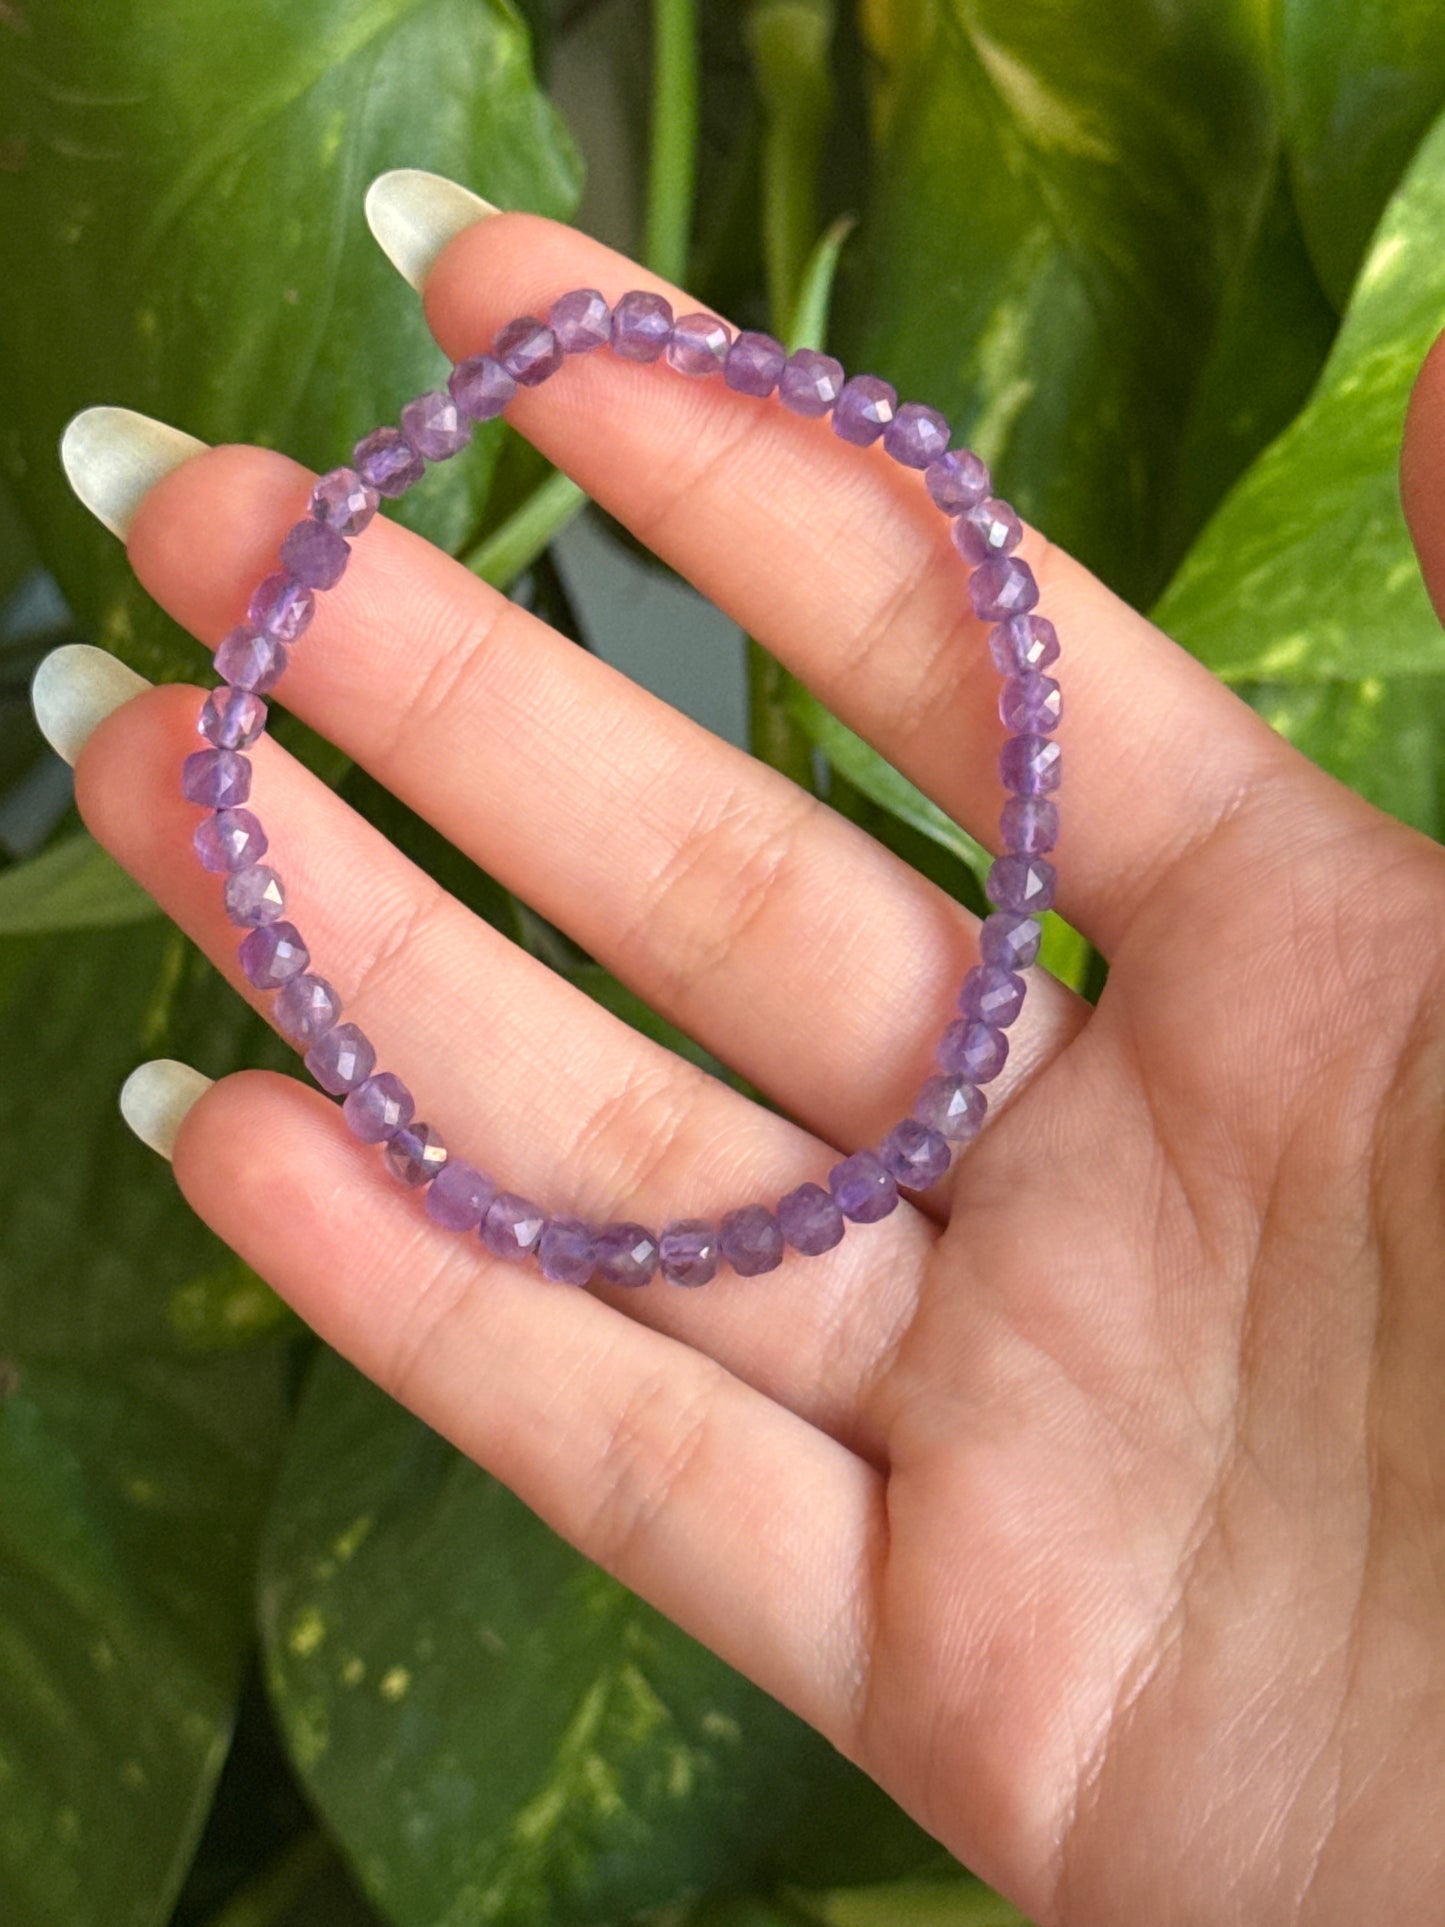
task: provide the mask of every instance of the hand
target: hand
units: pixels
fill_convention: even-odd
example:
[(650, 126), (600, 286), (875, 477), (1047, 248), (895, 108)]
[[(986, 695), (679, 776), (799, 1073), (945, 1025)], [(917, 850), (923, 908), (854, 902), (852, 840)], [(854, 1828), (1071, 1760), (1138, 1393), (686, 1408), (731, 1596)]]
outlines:
[[(963, 1859), (1042, 1922), (1424, 1920), (1445, 1858), (1445, 1436), (1437, 1417), (1445, 1354), (1445, 854), (1320, 774), (1190, 658), (1034, 533), (1025, 542), (1063, 641), (1065, 783), (1059, 907), (1110, 960), (1096, 1011), (1038, 972), (984, 1131), (936, 1195), (764, 1280), (588, 1296), (492, 1261), (477, 1242), (439, 1231), (301, 1082), (246, 1072), (205, 1090), (174, 1139), (175, 1174), (194, 1208), (338, 1349), (509, 1485), (572, 1541), (815, 1724)], [(975, 919), (856, 828), (650, 697), (397, 524), (377, 520), (293, 660), (284, 701), (798, 1121), (788, 1123), (645, 1041), (454, 902), (270, 740), (255, 750), (257, 805), (317, 964), (458, 1151), (552, 1208), (653, 1219), (779, 1195), (906, 1113), (975, 951)], [(597, 354), (514, 401), (515, 425), (981, 839), (997, 821), (995, 680), (945, 526), (917, 478), (776, 407)], [(149, 591), (213, 646), (302, 509), (312, 476), (279, 454), (228, 446), (187, 459), (147, 492), (129, 527), (130, 558)], [(88, 826), (251, 999), (213, 879), (196, 868), (176, 771), (194, 739), (197, 691), (169, 686), (131, 699), (93, 730), (76, 770)], [(454, 360), (563, 288), (660, 286), (681, 313), (699, 305), (565, 226), (506, 213), (453, 238), (425, 282), (428, 318)], [(1405, 470), (1425, 570), (1445, 595), (1445, 356), (1418, 387)]]

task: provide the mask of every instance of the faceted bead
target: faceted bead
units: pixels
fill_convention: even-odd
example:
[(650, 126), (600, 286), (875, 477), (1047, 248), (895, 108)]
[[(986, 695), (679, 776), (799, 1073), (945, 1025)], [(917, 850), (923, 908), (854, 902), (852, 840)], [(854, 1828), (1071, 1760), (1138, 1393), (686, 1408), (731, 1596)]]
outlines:
[(1004, 675), (1038, 673), (1058, 659), (1060, 652), (1056, 629), (1049, 619), (1033, 615), (1014, 616), (989, 632), (989, 648), (995, 667)]
[(305, 970), (309, 962), (309, 951), (298, 930), (289, 921), (279, 920), (250, 929), (238, 949), (243, 972), (255, 987), (264, 991), (276, 989)]
[(1057, 680), (1032, 672), (1007, 678), (1000, 692), (999, 711), (1001, 719), (1009, 729), (1022, 733), (1045, 734), (1055, 729), (1061, 717), (1061, 690)]
[(1059, 826), (1058, 807), (1045, 797), (1029, 795), (1009, 797), (1000, 814), (1000, 833), (1007, 852), (1031, 855), (1046, 855), (1056, 846)]
[(414, 1101), (407, 1087), (391, 1072), (380, 1072), (366, 1077), (349, 1090), (344, 1100), (343, 1111), (348, 1126), (356, 1136), (366, 1142), (384, 1142), (412, 1121)]
[(241, 927), (257, 927), (277, 921), (285, 911), (285, 893), (281, 878), (268, 865), (254, 864), (227, 876), (223, 892), (225, 910), (230, 921)]
[(782, 1234), (777, 1217), (763, 1205), (748, 1205), (723, 1216), (719, 1231), (719, 1247), (722, 1256), (737, 1275), (748, 1277), (761, 1275), (774, 1269), (781, 1263), (784, 1251)]
[(950, 1146), (942, 1134), (912, 1116), (899, 1122), (883, 1139), (878, 1150), (879, 1161), (899, 1186), (918, 1191), (927, 1190), (945, 1174), (951, 1162)]
[(630, 1221), (605, 1225), (596, 1232), (594, 1242), (594, 1263), (597, 1276), (606, 1284), (617, 1286), (644, 1286), (651, 1280), (657, 1267), (658, 1247), (656, 1237), (642, 1225)]
[(552, 303), (548, 315), (548, 323), (564, 353), (587, 353), (606, 343), (610, 338), (611, 316), (609, 306), (598, 290), (583, 288), (564, 293)]
[(547, 1219), (538, 1247), (538, 1262), (544, 1276), (554, 1281), (581, 1287), (589, 1282), (595, 1270), (595, 1240), (592, 1226), (577, 1217), (560, 1216)]
[(283, 1036), (297, 1049), (307, 1051), (338, 1022), (342, 1006), (339, 995), (328, 981), (312, 974), (303, 973), (290, 979), (280, 990), (272, 1007), (272, 1019)]
[(539, 385), (561, 367), (564, 358), (562, 349), (551, 329), (533, 315), (523, 315), (512, 320), (497, 335), (492, 348), (493, 356), (517, 383), (530, 387)]
[(283, 571), (277, 571), (264, 578), (253, 594), (248, 605), (247, 619), (253, 629), (282, 643), (291, 644), (305, 631), (314, 616), (315, 600), (312, 591)]
[(425, 464), (398, 427), (386, 425), (376, 429), (356, 444), (353, 453), (354, 465), (363, 482), (381, 496), (391, 499), (399, 498), (425, 475)]
[(448, 390), (462, 412), (475, 422), (493, 419), (500, 415), (515, 394), (517, 384), (491, 355), (479, 354), (466, 358), (455, 366), (448, 380)]
[(853, 445), (868, 447), (880, 437), (893, 419), (898, 406), (896, 390), (883, 379), (864, 374), (847, 379), (834, 406), (832, 421), (833, 430), (840, 438)]
[(1015, 1022), (1022, 1009), (1026, 988), (1023, 978), (997, 965), (981, 964), (967, 972), (959, 998), (959, 1008), (962, 1014), (998, 1028), (1005, 1028)]
[(950, 1025), (944, 1033), (937, 1051), (937, 1063), (946, 1074), (974, 1084), (985, 1083), (997, 1077), (1003, 1068), (1008, 1054), (1008, 1038), (1003, 1031), (974, 1019), (962, 1019)]
[(805, 417), (817, 418), (827, 413), (838, 399), (845, 382), (844, 369), (839, 361), (816, 348), (800, 348), (788, 356), (778, 380), (778, 395), (784, 406)]
[(202, 864), (208, 870), (216, 872), (238, 871), (259, 860), (266, 852), (268, 840), (258, 819), (247, 808), (220, 810), (202, 820), (193, 833), (193, 845)]
[(732, 338), (726, 326), (713, 316), (697, 313), (681, 317), (675, 322), (667, 344), (666, 356), (669, 363), (677, 372), (696, 377), (713, 375), (722, 369)]
[(1041, 925), (1031, 917), (1010, 911), (995, 911), (983, 920), (979, 936), (981, 958), (984, 963), (996, 965), (1011, 971), (1018, 971), (1031, 965), (1038, 957), (1042, 932)]
[(659, 1268), (665, 1280), (678, 1286), (693, 1287), (705, 1285), (715, 1277), (720, 1257), (719, 1231), (715, 1224), (701, 1219), (686, 1219), (673, 1222), (664, 1229), (659, 1240)]
[(989, 494), (991, 483), (988, 469), (979, 457), (970, 450), (954, 450), (944, 454), (927, 467), (924, 478), (930, 495), (937, 506), (950, 516), (956, 516), (972, 508)]
[(319, 478), (312, 491), (309, 504), (311, 516), (344, 537), (353, 537), (362, 533), (375, 516), (379, 506), (379, 494), (364, 483), (354, 469), (342, 465)]
[(480, 1238), (490, 1251), (508, 1262), (521, 1263), (537, 1249), (546, 1221), (545, 1213), (536, 1204), (516, 1194), (503, 1191), (494, 1196), (481, 1223)]
[(198, 725), (199, 732), (220, 749), (243, 750), (251, 746), (264, 730), (268, 713), (266, 703), (253, 692), (223, 684), (209, 693), (203, 706)]
[(835, 1166), (829, 1176), (830, 1191), (845, 1218), (858, 1223), (877, 1222), (894, 1211), (899, 1201), (896, 1181), (874, 1152), (864, 1150), (855, 1153)]
[(999, 752), (999, 768), (1004, 787), (1016, 795), (1036, 796), (1052, 793), (1060, 787), (1062, 767), (1062, 753), (1060, 744), (1050, 736), (1023, 735), (1010, 737)]
[(835, 1247), (845, 1235), (846, 1222), (830, 1192), (812, 1182), (797, 1187), (779, 1200), (776, 1213), (783, 1236), (789, 1246), (803, 1255), (819, 1255)]
[(181, 789), (185, 800), (211, 808), (231, 808), (245, 803), (250, 793), (252, 767), (249, 758), (233, 750), (213, 748), (194, 752), (186, 756), (182, 764)]
[(436, 1175), (426, 1195), (425, 1209), (434, 1222), (446, 1229), (456, 1231), (472, 1231), (479, 1227), (496, 1194), (496, 1185), (490, 1177), (463, 1161), (449, 1159)]
[(656, 361), (667, 346), (673, 323), (673, 313), (669, 302), (661, 296), (647, 291), (632, 291), (623, 295), (614, 308), (611, 321), (611, 347), (622, 358), (644, 362)]
[(1021, 520), (1007, 503), (989, 497), (961, 514), (952, 526), (954, 544), (967, 562), (977, 565), (993, 556), (1012, 553), (1022, 540), (1023, 530)]
[(402, 1129), (385, 1145), (385, 1160), (392, 1173), (405, 1184), (412, 1187), (431, 1183), (447, 1165), (447, 1152), (439, 1133), (429, 1123), (413, 1122)]
[(1039, 598), (1038, 585), (1028, 564), (1011, 555), (992, 557), (975, 568), (969, 578), (969, 593), (975, 613), (983, 621), (1000, 622), (1033, 609)]
[(410, 401), (401, 409), (400, 420), (402, 431), (413, 448), (428, 461), (437, 462), (449, 459), (466, 447), (471, 437), (473, 424), (462, 412), (448, 390), (432, 390)]
[(990, 902), (999, 908), (1035, 915), (1053, 905), (1056, 882), (1055, 868), (1044, 859), (1020, 854), (1008, 854), (997, 859), (991, 866), (986, 882), (986, 894)]
[(281, 543), (280, 556), (284, 569), (299, 583), (315, 591), (328, 591), (341, 579), (348, 562), (350, 550), (345, 538), (333, 528), (309, 517), (293, 525)]
[(305, 1066), (317, 1083), (330, 1094), (340, 1096), (353, 1090), (369, 1077), (375, 1064), (375, 1049), (359, 1027), (351, 1023), (338, 1023), (326, 1031), (307, 1052), (304, 1059)]
[(913, 1117), (952, 1143), (963, 1142), (976, 1136), (983, 1123), (987, 1108), (986, 1097), (975, 1085), (956, 1076), (938, 1076), (928, 1079), (921, 1089), (913, 1110)]
[(773, 336), (759, 331), (744, 330), (737, 335), (728, 351), (723, 370), (725, 383), (734, 391), (761, 398), (773, 394), (787, 359), (787, 352)]
[(279, 682), (288, 664), (288, 650), (282, 642), (243, 624), (229, 632), (216, 649), (213, 660), (217, 672), (224, 681), (248, 693), (260, 694), (270, 690)]
[(919, 469), (927, 469), (947, 453), (950, 431), (947, 421), (938, 411), (920, 403), (903, 403), (884, 433), (883, 444), (888, 454), (903, 465)]

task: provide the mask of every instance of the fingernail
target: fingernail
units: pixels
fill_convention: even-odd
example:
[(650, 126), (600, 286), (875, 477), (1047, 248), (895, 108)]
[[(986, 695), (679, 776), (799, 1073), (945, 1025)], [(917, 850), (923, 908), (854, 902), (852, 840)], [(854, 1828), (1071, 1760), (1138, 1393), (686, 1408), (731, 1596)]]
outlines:
[(154, 686), (109, 652), (86, 644), (68, 644), (56, 648), (41, 661), (31, 681), (30, 698), (36, 722), (47, 742), (69, 764), (74, 766), (86, 741), (100, 722), (139, 692)]
[(194, 1105), (214, 1081), (178, 1060), (158, 1059), (141, 1064), (126, 1078), (119, 1095), (119, 1107), (123, 1118), (138, 1139), (170, 1161), (181, 1123)]
[(435, 262), (451, 238), (482, 218), (501, 211), (466, 188), (438, 174), (416, 169), (396, 169), (381, 174), (371, 183), (365, 198), (365, 216), (379, 246), (406, 280), (420, 293)]
[(69, 422), (60, 440), (61, 460), (70, 484), (82, 503), (113, 533), (124, 541), (141, 500), (163, 476), (209, 446), (180, 430), (129, 409), (99, 405), (82, 411)]

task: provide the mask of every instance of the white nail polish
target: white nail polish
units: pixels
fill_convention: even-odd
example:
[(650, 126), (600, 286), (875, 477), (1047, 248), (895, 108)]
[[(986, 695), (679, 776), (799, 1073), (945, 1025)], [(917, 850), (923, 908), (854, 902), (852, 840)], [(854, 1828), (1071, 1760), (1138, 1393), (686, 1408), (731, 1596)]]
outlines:
[(172, 1155), (179, 1128), (188, 1112), (214, 1081), (179, 1060), (159, 1059), (142, 1063), (128, 1076), (119, 1093), (119, 1110), (128, 1126), (140, 1140), (168, 1160)]
[(86, 741), (101, 721), (141, 691), (154, 686), (107, 651), (85, 644), (69, 644), (56, 648), (41, 661), (32, 679), (30, 697), (37, 725), (48, 743), (69, 764), (74, 766)]
[(432, 266), (451, 238), (484, 217), (498, 213), (499, 209), (467, 189), (438, 174), (416, 169), (398, 169), (383, 173), (372, 182), (365, 197), (365, 215), (375, 239), (392, 263), (415, 290), (421, 291)]
[(180, 430), (129, 409), (97, 405), (81, 411), (69, 423), (61, 436), (60, 450), (63, 467), (78, 498), (113, 533), (124, 541), (140, 502), (155, 483), (184, 462), (207, 448), (206, 444)]

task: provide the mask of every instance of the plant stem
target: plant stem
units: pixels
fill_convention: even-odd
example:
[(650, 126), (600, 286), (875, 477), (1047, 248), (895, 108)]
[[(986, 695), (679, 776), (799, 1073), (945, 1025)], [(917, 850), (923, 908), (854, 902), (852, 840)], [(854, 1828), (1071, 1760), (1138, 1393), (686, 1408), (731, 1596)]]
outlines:
[(652, 0), (652, 105), (644, 260), (654, 272), (680, 285), (686, 283), (697, 161), (699, 81), (698, 39), (695, 0)]
[(504, 590), (541, 555), (551, 541), (573, 520), (590, 498), (570, 477), (556, 470), (499, 526), (460, 559), (475, 573), (494, 586)]
[(212, 1919), (208, 1927), (272, 1927), (297, 1905), (313, 1881), (339, 1857), (330, 1841), (317, 1829), (309, 1829), (288, 1845), (261, 1873), (229, 1901)]

